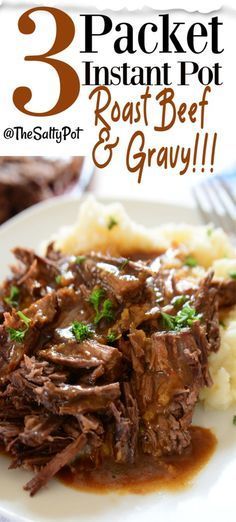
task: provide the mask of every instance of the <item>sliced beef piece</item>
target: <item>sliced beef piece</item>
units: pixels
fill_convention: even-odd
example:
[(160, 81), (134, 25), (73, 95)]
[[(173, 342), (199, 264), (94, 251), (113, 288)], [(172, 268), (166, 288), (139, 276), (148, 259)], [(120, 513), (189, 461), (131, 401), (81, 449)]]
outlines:
[(210, 349), (209, 344), (210, 346), (210, 342), (208, 339), (208, 335), (206, 332), (205, 326), (198, 321), (194, 321), (191, 327), (191, 331), (193, 335), (196, 344), (200, 352), (199, 359), (201, 364), (201, 368), (203, 381), (201, 386), (206, 386), (210, 387), (212, 385), (212, 381), (211, 376), (209, 370), (208, 357)]
[(51, 323), (54, 319), (57, 313), (57, 300), (56, 293), (53, 292), (48, 294), (30, 305), (31, 306), (23, 311), (28, 318), (31, 319), (30, 327), (34, 327), (41, 328)]
[(81, 434), (79, 437), (59, 453), (57, 453), (53, 459), (43, 468), (39, 472), (34, 478), (25, 485), (24, 489), (30, 492), (31, 497), (48, 482), (57, 472), (67, 464), (71, 462), (79, 453), (83, 449), (86, 444), (87, 440), (85, 435)]
[(129, 418), (125, 416), (124, 409), (122, 403), (115, 405), (113, 402), (111, 405), (111, 410), (115, 420), (115, 430), (114, 453), (114, 457), (117, 462), (127, 462), (131, 461), (130, 456), (130, 449), (131, 427), (131, 423)]
[(76, 369), (83, 368), (94, 368), (103, 365), (106, 372), (110, 373), (113, 375), (116, 370), (117, 375), (121, 366), (122, 355), (117, 349), (111, 346), (101, 344), (94, 340), (86, 340), (79, 343), (70, 339), (66, 342), (57, 344), (58, 345), (46, 346), (39, 353), (40, 358), (43, 358), (56, 364)]
[(135, 296), (141, 291), (146, 280), (152, 273), (152, 271), (142, 263), (137, 263), (122, 259), (118, 260), (108, 256), (101, 256), (94, 254), (95, 255), (86, 256), (86, 260), (82, 264), (80, 268), (84, 280), (88, 285), (88, 280), (91, 286), (100, 285), (115, 297), (118, 302), (122, 302), (125, 297), (129, 299)]
[[(101, 386), (87, 387), (78, 385), (60, 384), (56, 385), (57, 379), (63, 375), (64, 383), (67, 376), (48, 364), (45, 360), (41, 364), (37, 362), (38, 369), (31, 369), (27, 367), (28, 360), (26, 364), (23, 363), (19, 369), (12, 373), (9, 378), (10, 382), (10, 386), (13, 386), (18, 394), (22, 393), (27, 401), (33, 401), (37, 404), (43, 406), (48, 410), (56, 414), (67, 414), (76, 415), (79, 413), (89, 412), (106, 409), (111, 402), (119, 398), (120, 392), (119, 383), (114, 383)], [(9, 394), (8, 388), (5, 394)], [(55, 385), (53, 382), (55, 377)]]
[(119, 334), (122, 334), (129, 331), (131, 329), (137, 328), (139, 326), (144, 323), (155, 320), (160, 318), (161, 314), (161, 309), (159, 305), (153, 305), (151, 301), (139, 304), (133, 304), (123, 309), (119, 317), (111, 329), (115, 331)]
[[(207, 367), (206, 359), (208, 344), (203, 328), (198, 323), (198, 338), (196, 332), (187, 328), (178, 332), (157, 332), (148, 339), (142, 330), (137, 330), (130, 334), (131, 351), (133, 371), (131, 378), (131, 382), (140, 412), (143, 426), (142, 444), (145, 452), (157, 455), (172, 453), (181, 453), (190, 442), (190, 436), (189, 429), (195, 404), (197, 400), (200, 388), (204, 385), (210, 383)], [(176, 417), (172, 412), (177, 412)]]
[(34, 415), (25, 415), (24, 424), (24, 429), (19, 435), (19, 440), (27, 446), (38, 447), (46, 441), (52, 441), (53, 439), (51, 434), (55, 432), (59, 427), (63, 420), (56, 416), (45, 414)]
[[(113, 257), (110, 255), (106, 255), (98, 253), (93, 252), (85, 256), (86, 257), (85, 261), (90, 261), (94, 263), (102, 263), (106, 264), (111, 265), (119, 269), (120, 273), (127, 274), (133, 274), (139, 277), (141, 273), (145, 274), (146, 278), (153, 274), (152, 270), (148, 266), (146, 262), (138, 261), (134, 261), (130, 259), (123, 257)], [(91, 271), (93, 274), (92, 265), (88, 265), (89, 270), (91, 266)], [(86, 269), (86, 264), (85, 266), (83, 262), (82, 266)]]
[(55, 366), (45, 361), (41, 361), (37, 360), (34, 356), (30, 357), (25, 356), (23, 361), (22, 361), (20, 370), (23, 375), (36, 384), (41, 385), (49, 380), (55, 384), (61, 384), (67, 382), (68, 378), (68, 372), (64, 369), (55, 367)]
[(19, 434), (21, 430), (21, 428), (18, 419), (18, 424), (12, 422), (6, 421), (0, 421), (0, 439), (2, 439), (6, 445), (7, 443), (8, 445), (9, 440), (16, 438)]
[(203, 318), (206, 329), (207, 338), (209, 347), (209, 351), (218, 351), (220, 344), (219, 319), (219, 305), (218, 292), (216, 288), (212, 286), (213, 272), (210, 272), (206, 277), (200, 284), (199, 288), (195, 294), (193, 302), (195, 308), (197, 312), (203, 314)]
[(83, 387), (79, 385), (62, 385), (56, 386), (50, 382), (46, 382), (41, 388), (37, 388), (33, 390), (36, 399), (41, 404), (45, 406), (48, 410), (61, 415), (61, 414), (78, 415), (79, 413), (83, 413), (97, 411), (102, 411), (108, 408), (111, 402), (120, 397), (120, 388), (119, 383), (114, 383), (101, 386), (87, 387)]
[[(55, 368), (55, 366), (50, 364), (46, 361), (38, 361), (34, 356), (30, 357), (24, 356), (24, 358), (20, 365), (20, 368), (11, 373), (9, 376), (10, 385), (14, 386), (19, 389), (20, 392), (26, 393), (29, 386), (29, 390), (33, 387), (42, 386), (47, 382), (51, 382), (57, 385), (59, 384), (66, 383), (68, 379), (68, 374), (65, 369)], [(4, 393), (8, 397), (8, 387)]]
[(13, 253), (18, 260), (24, 265), (25, 271), (24, 275), (21, 277), (25, 277), (34, 262), (37, 261), (37, 266), (39, 274), (46, 280), (50, 281), (55, 278), (59, 271), (56, 263), (50, 259), (40, 256), (30, 249), (18, 247), (13, 249)]
[(134, 463), (137, 452), (137, 447), (139, 424), (139, 416), (137, 403), (132, 394), (130, 385), (127, 381), (123, 386), (123, 401), (119, 401), (111, 404), (111, 410), (115, 420), (115, 429), (114, 454), (116, 462), (125, 462)]
[(38, 446), (34, 447), (30, 446), (26, 446), (17, 438), (14, 440), (12, 442), (7, 448), (13, 458), (13, 459), (9, 469), (13, 469), (18, 467), (22, 467), (27, 470), (31, 470), (38, 471), (42, 465), (51, 460), (56, 454), (60, 452), (74, 440), (68, 436), (57, 435), (53, 436), (51, 441), (46, 441), (42, 444)]
[(73, 321), (91, 322), (95, 312), (91, 310), (91, 307), (85, 298), (81, 289), (76, 290), (70, 287), (68, 287), (58, 289), (56, 293), (57, 301), (57, 305), (60, 312), (57, 319), (53, 325), (55, 332), (54, 336), (59, 342), (68, 339), (68, 334), (70, 338), (74, 338), (70, 330), (63, 330), (72, 325)]
[(147, 272), (147, 274), (151, 274), (152, 270), (148, 267), (146, 261), (134, 260), (132, 259), (132, 255), (130, 258), (122, 257), (115, 257), (111, 255), (107, 254), (107, 255), (95, 252), (93, 252), (87, 256), (86, 256), (96, 261), (97, 262), (111, 263), (122, 271), (124, 272), (127, 271), (132, 271), (137, 273), (138, 274), (143, 270)]
[[(12, 313), (5, 312), (4, 317), (4, 322), (0, 331), (0, 342), (3, 348), (0, 355), (0, 376), (3, 377), (9, 372), (15, 369), (20, 362), (24, 355), (30, 353), (36, 345), (39, 335), (39, 329), (52, 322), (57, 312), (57, 302), (55, 294), (49, 294), (30, 305), (29, 308), (23, 310), (24, 315), (30, 320), (28, 327), (13, 309)], [(12, 330), (25, 332), (23, 338), (18, 340), (12, 339), (11, 332)]]
[(219, 300), (219, 306), (220, 308), (232, 306), (236, 304), (236, 280), (234, 279), (229, 279), (227, 280), (213, 280), (212, 282), (212, 286), (215, 290), (216, 289)]
[(20, 341), (11, 340), (8, 328), (18, 329), (22, 329), (22, 325), (18, 316), (14, 312), (12, 315), (7, 312), (4, 315), (4, 324), (0, 326), (0, 345), (1, 349), (0, 354), (0, 382), (4, 382), (7, 380), (8, 376), (20, 363), (25, 354), (30, 353), (37, 341), (39, 334), (37, 330), (30, 328), (26, 333), (24, 338)]
[(56, 277), (60, 272), (60, 271), (56, 263), (49, 259), (40, 256), (30, 249), (22, 248), (16, 248), (12, 251), (19, 262), (17, 266), (13, 266), (12, 269), (13, 274), (12, 278), (5, 283), (4, 288), (4, 295), (9, 295), (10, 291), (12, 285), (17, 286), (20, 292), (18, 297), (19, 301), (18, 305), (21, 309), (29, 306), (34, 301), (42, 297), (52, 289), (56, 288)]

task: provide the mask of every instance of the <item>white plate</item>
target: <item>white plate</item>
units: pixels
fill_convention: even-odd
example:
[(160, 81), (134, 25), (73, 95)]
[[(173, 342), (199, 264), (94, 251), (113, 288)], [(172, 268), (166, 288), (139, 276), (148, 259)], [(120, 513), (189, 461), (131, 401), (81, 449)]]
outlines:
[[(174, 493), (162, 492), (143, 495), (120, 494), (94, 494), (81, 492), (65, 487), (56, 480), (51, 481), (48, 486), (32, 499), (22, 489), (23, 484), (29, 480), (30, 474), (21, 470), (7, 470), (9, 460), (5, 457), (0, 457), (0, 516), (6, 517), (7, 521), (52, 522), (142, 522), (146, 519), (150, 522), (161, 520), (167, 522), (200, 522), (204, 520), (218, 522), (224, 519), (228, 522), (235, 521), (236, 459), (236, 428), (232, 423), (233, 411), (222, 412), (202, 411), (200, 406), (195, 415), (195, 423), (213, 429), (219, 441), (216, 452), (209, 462), (194, 480), (192, 486), (182, 492)], [(1, 260), (0, 275), (1, 279), (8, 273), (7, 265), (13, 261), (9, 251), (13, 246), (20, 245), (36, 248), (39, 243), (63, 225), (72, 223), (77, 215), (79, 201), (63, 197), (37, 206), (24, 212), (0, 228), (0, 244)], [(179, 222), (198, 223), (198, 217), (195, 211), (185, 208), (157, 203), (125, 201), (124, 204), (129, 213), (136, 221), (151, 226), (169, 221)]]

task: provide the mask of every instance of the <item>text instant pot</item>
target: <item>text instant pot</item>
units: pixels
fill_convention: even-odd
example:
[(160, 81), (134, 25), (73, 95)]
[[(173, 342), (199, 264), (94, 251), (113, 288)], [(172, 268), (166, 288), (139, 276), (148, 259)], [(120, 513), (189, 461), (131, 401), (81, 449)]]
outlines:
[[(211, 17), (210, 21), (203, 23), (197, 21), (191, 24), (181, 21), (181, 12), (176, 21), (170, 20), (170, 14), (154, 14), (151, 21), (145, 23), (134, 29), (132, 23), (125, 21), (115, 24), (110, 16), (99, 14), (78, 14), (78, 52), (83, 58), (78, 65), (79, 72), (68, 63), (55, 56), (67, 49), (73, 42), (77, 28), (74, 21), (68, 13), (53, 7), (34, 7), (23, 14), (19, 20), (19, 31), (23, 34), (32, 34), (37, 28), (37, 24), (34, 20), (37, 13), (44, 11), (53, 18), (56, 28), (55, 40), (49, 50), (39, 55), (29, 55), (24, 58), (28, 61), (45, 63), (53, 67), (58, 76), (60, 88), (57, 103), (49, 110), (45, 112), (30, 111), (26, 107), (32, 96), (31, 89), (23, 85), (14, 90), (13, 99), (15, 106), (23, 113), (34, 116), (50, 116), (66, 110), (75, 102), (79, 95), (81, 85), (105, 85), (109, 86), (130, 85), (169, 86), (174, 83), (181, 86), (189, 86), (191, 78), (205, 86), (211, 84), (222, 85), (221, 66), (216, 57), (224, 51), (221, 40), (222, 23), (217, 16)], [(119, 65), (108, 66), (101, 63), (108, 36), (113, 38), (109, 41), (115, 58), (119, 58)], [(145, 56), (153, 55), (153, 65), (145, 66), (138, 64), (132, 67), (128, 61), (128, 57), (137, 53), (145, 60)], [(217, 59), (211, 65), (207, 64), (199, 65), (197, 58), (208, 51)], [(173, 54), (176, 56), (175, 67), (169, 64), (168, 57)], [(100, 54), (99, 65), (95, 65), (91, 57)], [(191, 53), (194, 59), (189, 61), (184, 59), (187, 52)], [(125, 57), (125, 61), (121, 63), (121, 57)], [(89, 54), (89, 60), (84, 58)]]

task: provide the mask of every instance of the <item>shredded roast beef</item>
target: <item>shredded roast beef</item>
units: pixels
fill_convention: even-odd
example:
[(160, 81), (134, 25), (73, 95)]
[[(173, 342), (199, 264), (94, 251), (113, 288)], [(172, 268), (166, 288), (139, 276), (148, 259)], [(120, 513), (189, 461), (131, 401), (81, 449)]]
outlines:
[(219, 304), (219, 294), (216, 287), (212, 286), (213, 272), (210, 272), (200, 285), (195, 298), (195, 307), (198, 312), (203, 313), (205, 320), (206, 327), (207, 337), (209, 344), (209, 350), (214, 352), (218, 351), (220, 345), (219, 324), (218, 312)]
[(81, 462), (85, 454), (95, 466), (100, 466), (108, 456), (116, 462), (134, 465), (139, 452), (146, 453), (157, 459), (167, 455), (182, 454), (191, 442), (190, 424), (201, 387), (211, 385), (208, 363), (208, 354), (219, 349), (219, 308), (236, 303), (235, 281), (216, 282), (211, 272), (201, 281), (185, 285), (180, 275), (181, 270), (169, 265), (173, 253), (137, 260), (118, 258), (92, 253), (81, 256), (63, 256), (50, 245), (46, 258), (41, 257), (29, 250), (17, 248), (15, 254), (20, 264), (12, 269), (12, 276), (3, 284), (0, 293), (0, 441), (12, 458), (11, 468), (19, 466), (36, 471), (36, 476), (24, 487), (33, 495), (61, 469), (79, 457)]
[(85, 445), (86, 443), (86, 437), (84, 434), (80, 434), (79, 437), (69, 444), (60, 452), (55, 455), (38, 473), (33, 479), (26, 484), (24, 489), (28, 491), (33, 495), (53, 477), (61, 468), (74, 459)]

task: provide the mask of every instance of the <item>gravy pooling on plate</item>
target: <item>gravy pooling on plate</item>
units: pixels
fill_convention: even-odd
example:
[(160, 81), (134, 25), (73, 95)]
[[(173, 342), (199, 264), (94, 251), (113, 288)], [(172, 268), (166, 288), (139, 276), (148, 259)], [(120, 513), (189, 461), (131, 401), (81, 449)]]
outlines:
[(83, 462), (79, 461), (70, 466), (63, 468), (59, 473), (59, 480), (68, 486), (76, 489), (98, 493), (105, 493), (113, 490), (125, 493), (131, 493), (144, 494), (154, 491), (169, 490), (176, 491), (191, 485), (192, 480), (195, 476), (208, 461), (212, 455), (216, 447), (217, 443), (216, 438), (211, 431), (200, 427), (193, 426), (190, 428), (191, 434), (191, 444), (183, 454), (163, 457), (160, 459), (156, 459), (146, 454), (139, 455), (137, 460), (133, 465), (116, 463), (110, 460), (105, 460), (101, 466), (95, 467), (91, 461), (87, 461)]

